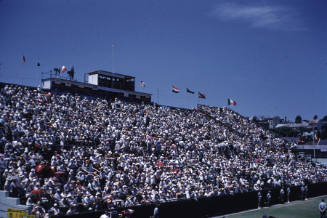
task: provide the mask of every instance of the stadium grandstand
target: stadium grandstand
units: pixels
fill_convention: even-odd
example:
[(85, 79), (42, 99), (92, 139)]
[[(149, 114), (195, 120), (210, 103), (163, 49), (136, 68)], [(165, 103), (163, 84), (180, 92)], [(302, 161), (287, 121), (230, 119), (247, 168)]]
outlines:
[[(8, 207), (1, 206), (8, 216), (10, 207), (19, 211), (20, 207), (28, 215), (36, 217), (54, 216), (89, 217), (100, 217), (101, 214), (108, 213), (107, 217), (114, 217), (118, 214), (127, 217), (151, 217), (156, 206), (161, 217), (203, 217), (209, 215), (217, 215), (257, 207), (266, 202), (266, 193), (272, 193), (271, 203), (277, 202), (283, 188), (286, 202), (288, 187), (292, 191), (290, 200), (326, 193), (327, 169), (322, 165), (299, 159), (290, 150), (296, 145), (274, 136), (271, 132), (260, 127), (254, 122), (226, 107), (222, 108), (200, 105), (195, 109), (185, 109), (156, 105), (148, 101), (134, 101), (129, 98), (134, 96), (117, 96), (113, 98), (108, 95), (89, 95), (85, 92), (78, 92), (82, 87), (78, 88), (63, 84), (64, 89), (60, 89), (58, 78), (43, 81), (47, 87), (37, 88), (10, 84), (0, 83), (0, 172), (1, 204), (8, 202)], [(100, 75), (106, 80), (112, 74), (105, 72), (94, 72), (89, 76)], [(8, 199), (18, 199), (15, 206)], [(263, 199), (257, 200), (258, 192)], [(133, 77), (127, 79), (133, 84)], [(55, 89), (51, 89), (50, 84), (55, 85)], [(135, 91), (129, 87), (128, 93)], [(111, 91), (117, 88), (106, 87)]]

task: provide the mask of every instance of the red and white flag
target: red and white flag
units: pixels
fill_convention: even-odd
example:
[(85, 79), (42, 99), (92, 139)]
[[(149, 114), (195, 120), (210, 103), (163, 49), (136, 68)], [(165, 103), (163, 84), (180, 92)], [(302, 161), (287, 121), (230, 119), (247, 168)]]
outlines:
[(228, 105), (231, 105), (236, 106), (237, 103), (235, 103), (237, 102), (229, 98), (228, 99)]
[(177, 93), (179, 93), (181, 91), (173, 85), (172, 86), (172, 92)]
[(206, 99), (206, 95), (202, 93), (198, 92), (198, 98)]
[(61, 71), (61, 73), (63, 73), (68, 69), (64, 66), (62, 66)]

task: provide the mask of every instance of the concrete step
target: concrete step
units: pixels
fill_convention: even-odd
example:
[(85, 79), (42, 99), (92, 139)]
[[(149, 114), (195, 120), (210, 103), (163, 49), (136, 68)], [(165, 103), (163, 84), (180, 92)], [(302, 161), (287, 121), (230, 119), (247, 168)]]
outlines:
[(16, 205), (20, 204), (20, 199), (19, 198), (7, 197), (8, 198), (4, 198), (4, 202), (9, 204), (12, 205)]
[(16, 209), (21, 210), (28, 211), (28, 207), (26, 205), (22, 205), (20, 204), (20, 200), (19, 198), (9, 197), (9, 192), (7, 191), (1, 190), (0, 193), (0, 218), (5, 217), (7, 217), (7, 213), (8, 209)]
[(9, 196), (9, 192), (4, 190), (0, 190), (0, 198), (8, 197)]

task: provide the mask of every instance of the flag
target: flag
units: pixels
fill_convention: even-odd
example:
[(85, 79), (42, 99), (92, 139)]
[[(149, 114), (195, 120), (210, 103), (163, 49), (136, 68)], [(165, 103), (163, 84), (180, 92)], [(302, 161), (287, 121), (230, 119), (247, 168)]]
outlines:
[(314, 137), (315, 143), (316, 141), (318, 145), (320, 141), (320, 139), (319, 135), (320, 135), (318, 131), (315, 131)]
[(198, 92), (198, 98), (201, 98), (206, 99), (206, 95), (202, 93)]
[(70, 71), (67, 72), (67, 73), (70, 77), (72, 80), (74, 77), (74, 72), (75, 74), (74, 70), (74, 66), (73, 66)]
[(26, 59), (24, 55), (22, 58), (23, 63), (27, 62), (26, 61)]
[(196, 93), (188, 88), (186, 90), (187, 93), (193, 94)]
[(228, 98), (228, 105), (231, 105), (236, 106), (236, 101), (232, 100), (233, 99)]
[(63, 73), (67, 70), (65, 66), (62, 66), (61, 71), (61, 73)]
[(172, 92), (177, 93), (179, 93), (181, 91), (173, 85), (172, 86)]
[(60, 68), (55, 68), (53, 69), (56, 74), (59, 74), (60, 72)]
[(140, 81), (140, 85), (141, 87), (145, 87), (145, 82), (144, 81)]

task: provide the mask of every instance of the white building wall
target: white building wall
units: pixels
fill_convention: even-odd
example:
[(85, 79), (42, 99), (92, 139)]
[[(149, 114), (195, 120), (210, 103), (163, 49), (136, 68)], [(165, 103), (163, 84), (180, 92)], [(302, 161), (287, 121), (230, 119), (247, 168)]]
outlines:
[(45, 89), (51, 89), (51, 81), (49, 80), (45, 81), (43, 81), (42, 88)]
[(98, 85), (98, 74), (94, 74), (92, 75), (88, 75), (88, 82), (89, 84)]

